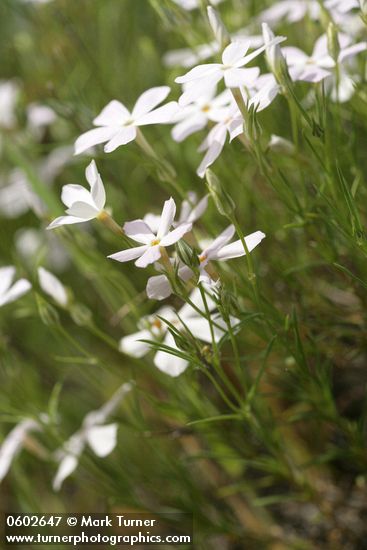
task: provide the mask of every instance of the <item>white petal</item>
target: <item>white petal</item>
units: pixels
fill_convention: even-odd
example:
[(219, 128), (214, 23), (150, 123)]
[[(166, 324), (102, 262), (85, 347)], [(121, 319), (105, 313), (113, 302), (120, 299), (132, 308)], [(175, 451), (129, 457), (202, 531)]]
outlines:
[(39, 430), (40, 428), (38, 423), (31, 419), (25, 419), (12, 429), (5, 438), (0, 448), (0, 483), (7, 474), (14, 459), (21, 449), (27, 434), (33, 430)]
[(0, 306), (7, 304), (14, 301), (22, 296), (30, 290), (31, 286), (30, 282), (25, 279), (19, 279), (10, 289), (0, 296)]
[(131, 356), (135, 357), (140, 358), (146, 355), (150, 350), (150, 346), (145, 342), (140, 341), (143, 340), (152, 340), (152, 334), (147, 330), (143, 330), (138, 332), (124, 337), (120, 340), (119, 345), (119, 350), (124, 353)]
[(86, 438), (91, 448), (98, 457), (105, 457), (111, 453), (116, 446), (117, 442), (117, 438), (118, 424), (114, 423), (109, 425), (101, 426), (96, 426), (88, 429), (86, 434)]
[(87, 189), (80, 185), (74, 184), (67, 184), (62, 187), (61, 200), (66, 206), (70, 208), (74, 203), (79, 202), (85, 203), (93, 206), (94, 203), (91, 194)]
[(176, 212), (176, 205), (174, 199), (171, 197), (169, 200), (165, 201), (160, 220), (160, 222), (157, 234), (157, 238), (160, 239), (167, 234), (174, 220)]
[(136, 124), (139, 126), (154, 124), (164, 124), (172, 122), (173, 118), (176, 114), (179, 108), (177, 102), (173, 101), (148, 113), (137, 119)]
[(100, 127), (88, 131), (81, 135), (76, 141), (74, 145), (74, 151), (75, 155), (77, 155), (96, 145), (109, 141), (112, 137), (118, 133), (120, 127)]
[(143, 254), (135, 263), (136, 267), (144, 268), (158, 260), (161, 256), (160, 246), (151, 246), (147, 248), (147, 249)]
[(147, 295), (149, 299), (162, 300), (168, 298), (172, 293), (172, 288), (170, 283), (168, 279), (165, 275), (154, 276), (149, 278), (147, 282), (146, 291)]
[(225, 83), (228, 88), (234, 88), (244, 86), (251, 86), (254, 84), (260, 73), (260, 69), (257, 67), (252, 68), (235, 68), (225, 71), (224, 76)]
[(338, 61), (341, 63), (347, 59), (348, 59), (367, 49), (367, 43), (365, 42), (361, 42), (348, 47), (341, 51), (339, 57)]
[(99, 173), (98, 172), (96, 164), (93, 159), (86, 169), (86, 178), (91, 188), (91, 195), (94, 203), (98, 210), (102, 210), (104, 208), (106, 200), (106, 195), (103, 183)]
[(149, 213), (144, 216), (143, 220), (149, 227), (152, 233), (156, 234), (158, 230), (160, 221), (160, 215), (152, 214), (153, 213)]
[(189, 82), (196, 79), (206, 78), (215, 75), (219, 73), (220, 75), (221, 68), (221, 64), (215, 63), (211, 63), (209, 64), (202, 64), (195, 67), (189, 71), (184, 75), (175, 79), (175, 83), (182, 83)]
[[(154, 364), (158, 369), (172, 377), (176, 377), (183, 373), (186, 369), (188, 365), (188, 361), (176, 356), (160, 350), (156, 354), (154, 358)], [(174, 349), (178, 349), (174, 340), (174, 339), (170, 333), (168, 333), (164, 341), (164, 344)]]
[(39, 282), (42, 289), (45, 293), (53, 298), (56, 302), (62, 306), (66, 306), (68, 302), (68, 297), (65, 288), (59, 280), (51, 273), (42, 267), (38, 267), (38, 272)]
[(204, 114), (200, 115), (199, 113), (186, 119), (180, 122), (173, 127), (172, 132), (172, 136), (175, 141), (180, 143), (189, 136), (205, 127), (207, 123), (207, 118)]
[(186, 220), (181, 220), (181, 222), (185, 221), (190, 222), (194, 222), (200, 218), (203, 215), (207, 208), (208, 204), (209, 195), (205, 195), (191, 211)]
[(224, 50), (222, 56), (222, 60), (224, 65), (233, 66), (237, 62), (243, 58), (246, 54), (250, 46), (250, 43), (247, 39), (242, 41), (235, 41), (228, 45)]
[(115, 127), (123, 124), (126, 120), (130, 118), (130, 113), (124, 105), (120, 102), (116, 100), (112, 100), (106, 105), (97, 117), (93, 120), (93, 124), (97, 126), (113, 126)]
[(51, 222), (46, 228), (47, 230), (52, 229), (65, 225), (80, 223), (87, 221), (86, 219), (73, 216), (60, 216)]
[[(223, 150), (224, 142), (214, 141), (210, 146), (202, 161), (197, 170), (198, 176), (202, 178), (205, 176), (206, 169), (213, 164)], [(224, 136), (225, 138), (225, 133)]]
[(148, 247), (146, 246), (139, 246), (141, 247), (136, 247), (124, 250), (113, 254), (108, 256), (108, 258), (113, 259), (120, 262), (126, 262), (137, 258), (144, 254)]
[(67, 454), (61, 461), (58, 469), (53, 481), (53, 488), (55, 491), (59, 491), (65, 479), (73, 473), (77, 467), (78, 463), (78, 459), (75, 455)]
[(185, 234), (190, 231), (191, 231), (192, 227), (192, 223), (181, 223), (177, 228), (170, 232), (162, 238), (161, 242), (161, 246), (169, 246), (179, 241), (183, 236)]
[(167, 86), (161, 86), (152, 88), (144, 92), (138, 99), (136, 103), (132, 112), (132, 117), (135, 119), (150, 112), (158, 105), (165, 100), (169, 93), (171, 89)]
[(136, 138), (136, 127), (132, 125), (128, 126), (122, 128), (118, 130), (112, 138), (104, 147), (104, 151), (107, 153), (113, 152), (117, 148), (122, 145), (124, 145), (132, 141)]
[(87, 220), (93, 219), (95, 217), (99, 214), (99, 212), (96, 207), (93, 206), (84, 202), (78, 202), (73, 203), (71, 207), (66, 210), (66, 213), (73, 217), (80, 218)]
[(218, 250), (231, 240), (235, 232), (235, 227), (231, 224), (202, 252), (209, 258)]
[(274, 46), (286, 40), (286, 37), (280, 36), (279, 37), (275, 37), (259, 48), (258, 48), (246, 56), (239, 62), (237, 64), (238, 67), (243, 66), (247, 64), (268, 48), (272, 46)]
[[(241, 240), (236, 241), (223, 247), (217, 251), (213, 259), (222, 260), (227, 260), (245, 255), (245, 251), (243, 246)], [(265, 234), (261, 231), (257, 231), (245, 237), (245, 241), (249, 251), (250, 252), (265, 238)]]
[[(317, 83), (331, 75), (330, 71), (324, 69), (315, 65), (307, 65), (301, 72), (296, 75), (296, 80), (298, 80)], [(293, 79), (295, 72), (291, 69), (290, 73)]]
[[(210, 343), (213, 341), (211, 333), (209, 321), (207, 319), (197, 316), (199, 317), (190, 319), (187, 323), (188, 328), (194, 337), (205, 342)], [(213, 327), (214, 342), (219, 342), (223, 335), (226, 330), (226, 326), (223, 319), (221, 323), (223, 326), (223, 331), (214, 325)], [(218, 325), (218, 319), (215, 320), (216, 325)]]
[(153, 239), (154, 241), (155, 236), (152, 232), (150, 227), (142, 220), (135, 220), (130, 222), (126, 222), (123, 227), (125, 234), (134, 240), (140, 243), (146, 244), (150, 244)]
[(14, 278), (15, 274), (15, 267), (11, 266), (8, 266), (0, 268), (0, 296), (6, 291), (7, 291), (11, 284)]
[(216, 85), (223, 77), (223, 72), (220, 68), (216, 72), (209, 76), (203, 78), (190, 81), (190, 86), (185, 87), (185, 90), (179, 99), (179, 105), (183, 107), (189, 105), (189, 104), (198, 100), (204, 95), (208, 93), (208, 91), (213, 89)]

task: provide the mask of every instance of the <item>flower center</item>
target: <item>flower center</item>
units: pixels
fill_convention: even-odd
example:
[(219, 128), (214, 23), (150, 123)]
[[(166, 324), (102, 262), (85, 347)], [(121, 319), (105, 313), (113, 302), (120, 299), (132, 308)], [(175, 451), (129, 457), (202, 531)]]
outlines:
[(160, 239), (156, 238), (157, 239), (153, 239), (150, 244), (152, 245), (150, 246), (156, 246), (160, 244)]
[(211, 108), (210, 105), (206, 104), (208, 105), (204, 105), (201, 110), (203, 110), (201, 111), (205, 113), (211, 110), (209, 109)]
[(161, 329), (162, 325), (162, 321), (161, 323), (160, 319), (155, 319), (152, 324), (152, 327), (159, 329)]
[(123, 123), (123, 126), (129, 126), (134, 125), (134, 121), (132, 118), (127, 120)]
[(206, 261), (207, 257), (205, 254), (201, 254), (199, 257), (199, 262), (202, 263)]

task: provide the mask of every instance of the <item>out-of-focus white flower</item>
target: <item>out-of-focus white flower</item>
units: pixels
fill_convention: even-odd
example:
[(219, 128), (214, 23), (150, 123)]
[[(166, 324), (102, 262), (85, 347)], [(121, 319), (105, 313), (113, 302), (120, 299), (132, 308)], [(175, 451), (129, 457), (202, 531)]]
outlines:
[(57, 117), (55, 111), (49, 106), (36, 103), (30, 103), (27, 108), (27, 118), (28, 126), (33, 130), (45, 127), (50, 125), (55, 121)]
[(185, 68), (190, 68), (199, 62), (207, 59), (220, 51), (219, 45), (214, 41), (208, 44), (199, 45), (192, 49), (186, 48), (168, 51), (163, 57), (163, 63), (168, 67), (174, 67), (179, 66)]
[[(196, 9), (200, 7), (200, 0), (173, 0), (175, 3), (184, 9), (188, 11), (190, 11)], [(224, 0), (211, 0), (211, 5), (216, 5), (220, 4)]]
[(70, 258), (66, 250), (56, 235), (52, 232), (46, 232), (42, 229), (23, 227), (15, 233), (15, 247), (17, 252), (20, 256), (32, 269), (41, 256), (50, 268), (56, 271), (62, 271), (69, 265)]
[[(286, 47), (282, 50), (289, 67), (289, 72), (293, 80), (303, 80), (313, 82), (318, 82), (332, 75), (332, 71), (335, 67), (336, 63), (329, 54), (328, 49), (327, 37), (325, 34), (317, 39), (311, 56), (309, 56), (299, 49), (294, 47)], [(367, 48), (367, 42), (361, 42), (356, 44), (350, 45), (350, 39), (346, 34), (339, 33), (338, 38), (339, 39), (340, 51), (337, 60), (338, 66)]]
[[(235, 88), (243, 86), (252, 86), (254, 82), (259, 75), (260, 71), (259, 67), (243, 68), (264, 51), (268, 47), (282, 42), (286, 38), (282, 37), (276, 37), (273, 41), (256, 49), (252, 53), (248, 54), (247, 53), (252, 44), (249, 40), (240, 40), (230, 43), (224, 50), (222, 56), (222, 63), (214, 63), (199, 65), (195, 67), (184, 75), (176, 78), (175, 81), (182, 84), (190, 82), (195, 82), (196, 86), (196, 97), (200, 97), (208, 88), (213, 86), (223, 79), (227, 88)], [(185, 95), (178, 101), (181, 105), (194, 99), (192, 93), (189, 101)]]
[(320, 7), (317, 0), (281, 0), (263, 11), (258, 16), (258, 20), (261, 22), (265, 22), (272, 26), (277, 25), (283, 18), (289, 23), (294, 23), (303, 19), (307, 14), (312, 19), (318, 19), (320, 11)]
[(7, 218), (16, 218), (24, 214), (30, 209), (34, 211), (38, 215), (42, 215), (44, 210), (42, 202), (39, 198), (33, 191), (30, 185), (26, 174), (20, 168), (16, 168), (11, 172), (5, 185), (0, 188), (0, 213)]
[(295, 147), (293, 143), (283, 137), (272, 134), (270, 140), (268, 144), (268, 148), (275, 152), (283, 153), (288, 154), (293, 154), (295, 151)]
[(126, 222), (123, 227), (125, 234), (137, 242), (142, 243), (143, 245), (118, 252), (107, 257), (122, 262), (124, 262), (137, 259), (135, 265), (142, 268), (161, 259), (161, 248), (169, 246), (180, 240), (184, 234), (191, 230), (193, 223), (182, 223), (170, 232), (170, 229), (174, 221), (176, 210), (176, 206), (172, 197), (164, 203), (164, 205), (157, 230), (155, 234), (143, 219), (138, 219), (130, 222)]
[(8, 266), (0, 268), (0, 306), (7, 304), (16, 300), (22, 296), (30, 290), (31, 286), (30, 282), (24, 278), (20, 279), (12, 285), (15, 275), (15, 267), (11, 266)]
[(359, 7), (359, 1), (357, 0), (325, 0), (324, 4), (326, 9), (331, 10), (335, 10), (342, 14), (344, 14), (352, 10), (353, 9), (358, 9)]
[(158, 108), (156, 108), (160, 103), (166, 99), (170, 91), (169, 86), (153, 87), (146, 91), (138, 98), (131, 113), (120, 101), (112, 100), (93, 121), (93, 124), (98, 127), (83, 134), (75, 141), (75, 154), (79, 154), (98, 144), (106, 143), (103, 150), (107, 153), (110, 153), (120, 146), (128, 143), (134, 140), (137, 135), (137, 127), (154, 124), (165, 124), (171, 121), (177, 110), (177, 103), (173, 101), (166, 104)]
[(94, 161), (94, 159), (87, 167), (85, 172), (86, 178), (90, 186), (90, 191), (79, 185), (72, 184), (64, 185), (62, 189), (61, 200), (68, 208), (66, 211), (67, 216), (62, 216), (55, 219), (46, 229), (52, 229), (63, 225), (79, 223), (91, 220), (98, 217), (103, 211), (106, 200), (106, 195), (103, 183)]
[(116, 423), (105, 425), (106, 420), (113, 414), (126, 394), (132, 390), (132, 383), (123, 383), (107, 403), (99, 409), (88, 413), (85, 417), (79, 430), (70, 437), (65, 443), (62, 448), (55, 452), (55, 457), (59, 464), (58, 469), (53, 481), (53, 487), (55, 491), (60, 490), (62, 484), (66, 478), (72, 474), (77, 467), (80, 457), (87, 444), (98, 457), (105, 457), (113, 451), (117, 442), (117, 436), (118, 426)]
[[(206, 317), (206, 310), (200, 290), (196, 288), (189, 297), (191, 302), (195, 305), (196, 309), (189, 304), (185, 304), (177, 313), (173, 308), (165, 307), (158, 310), (155, 315), (149, 316), (142, 320), (139, 331), (120, 340), (120, 351), (135, 357), (142, 357), (150, 351), (152, 345), (142, 340), (159, 341), (163, 339), (163, 345), (175, 350), (179, 350), (172, 335), (168, 330), (168, 325), (162, 322), (161, 318), (175, 327), (179, 331), (185, 331), (185, 325), (194, 337), (207, 343), (212, 343), (212, 338), (209, 321)], [(184, 372), (189, 364), (187, 360), (169, 353), (169, 351), (159, 350), (154, 357), (154, 364), (160, 370), (173, 377), (178, 376)], [(217, 313), (212, 316), (214, 339), (218, 343), (227, 330), (227, 325)], [(210, 296), (205, 296), (209, 312), (211, 312), (216, 308), (216, 304)], [(230, 325), (235, 325), (238, 321), (232, 317)]]
[(4, 128), (10, 129), (15, 125), (16, 121), (15, 112), (15, 108), (19, 94), (19, 86), (16, 82), (12, 80), (5, 81), (1, 80), (0, 83), (0, 126)]
[(41, 289), (48, 295), (52, 298), (60, 305), (63, 307), (66, 307), (68, 302), (68, 296), (65, 288), (56, 276), (42, 267), (38, 267), (38, 276)]
[[(182, 96), (182, 102), (185, 106), (180, 109), (174, 119), (175, 125), (172, 130), (172, 136), (175, 141), (180, 142), (187, 138), (190, 135), (202, 129), (207, 125), (208, 121), (212, 121), (217, 122), (223, 118), (224, 108), (228, 106), (232, 100), (231, 92), (227, 89), (216, 97), (216, 86), (208, 89), (198, 98), (195, 89), (195, 82), (184, 85), (184, 92)], [(187, 104), (192, 95), (194, 98), (192, 103)]]
[[(350, 45), (351, 38), (343, 33), (339, 33), (338, 37), (340, 49), (336, 62), (330, 56), (328, 51), (327, 36), (323, 35), (316, 41), (312, 55), (309, 56), (297, 48), (292, 47), (283, 49), (284, 54), (289, 68), (289, 74), (294, 81), (301, 80), (313, 82), (318, 82), (325, 79), (325, 88), (333, 101), (337, 100), (341, 102), (349, 101), (354, 92), (354, 80), (348, 73), (346, 68), (349, 61), (359, 53), (367, 49), (367, 42), (362, 42)], [(338, 77), (335, 73), (336, 63), (339, 68), (339, 72)]]
[[(234, 226), (230, 225), (227, 229), (222, 232), (214, 241), (208, 243), (198, 256), (200, 264), (200, 281), (208, 285), (212, 285), (213, 281), (207, 269), (209, 262), (213, 260), (225, 261), (246, 255), (241, 239), (233, 242), (234, 243), (227, 244), (233, 236), (235, 231)], [(159, 300), (169, 297), (172, 292), (172, 287), (166, 275), (160, 274), (149, 278), (147, 284), (146, 291), (149, 298)], [(265, 234), (259, 230), (245, 237), (247, 247), (250, 253), (265, 237)], [(188, 281), (195, 275), (188, 265), (178, 266), (178, 276), (184, 283)]]
[[(206, 195), (199, 201), (196, 193), (191, 191), (187, 195), (187, 199), (183, 200), (179, 216), (177, 222), (173, 222), (173, 226), (176, 227), (184, 223), (193, 223), (199, 219), (204, 213), (207, 207), (209, 195)], [(149, 213), (144, 216), (143, 220), (151, 229), (153, 233), (157, 233), (159, 226), (161, 216)]]
[[(12, 463), (24, 445), (24, 443), (30, 433), (36, 431), (41, 431), (41, 424), (33, 419), (25, 418), (12, 429), (5, 438), (0, 448), (0, 483), (6, 476), (10, 468)], [(0, 283), (1, 285), (1, 278)]]

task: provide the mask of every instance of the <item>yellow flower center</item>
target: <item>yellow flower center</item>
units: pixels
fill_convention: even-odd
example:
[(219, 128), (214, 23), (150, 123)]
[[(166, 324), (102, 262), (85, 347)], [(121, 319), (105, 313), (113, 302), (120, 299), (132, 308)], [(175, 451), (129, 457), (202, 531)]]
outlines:
[(204, 112), (205, 113), (210, 111), (210, 105), (204, 105), (202, 108), (202, 112)]
[(156, 246), (160, 244), (160, 239), (156, 238), (158, 239), (153, 239), (151, 242), (151, 246)]
[(207, 256), (204, 254), (203, 254), (199, 256), (199, 262), (202, 263), (207, 259)]

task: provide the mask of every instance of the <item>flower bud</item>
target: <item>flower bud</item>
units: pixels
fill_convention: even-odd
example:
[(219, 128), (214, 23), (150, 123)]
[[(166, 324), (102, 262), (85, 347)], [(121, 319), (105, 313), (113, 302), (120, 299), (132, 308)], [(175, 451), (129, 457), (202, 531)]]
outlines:
[(330, 22), (327, 29), (327, 42), (328, 52), (329, 54), (335, 62), (337, 62), (340, 52), (340, 45), (339, 41), (337, 28), (333, 22)]
[(233, 200), (230, 196), (222, 187), (219, 180), (215, 174), (208, 168), (206, 171), (206, 183), (209, 191), (211, 195), (220, 214), (225, 215), (223, 216), (231, 217), (235, 209), (235, 204)]
[[(279, 44), (274, 44), (267, 47), (265, 54), (268, 66), (270, 70), (274, 75), (276, 79), (280, 84), (284, 84), (287, 80), (288, 71), (286, 61), (283, 55)], [(274, 33), (266, 23), (262, 23), (262, 31), (265, 45), (272, 41), (275, 37)]]
[(198, 257), (197, 251), (193, 248), (184, 239), (180, 239), (176, 244), (176, 248), (178, 256), (183, 263), (188, 266), (194, 269), (198, 268), (200, 264)]
[(213, 32), (215, 38), (220, 47), (220, 48), (224, 49), (231, 42), (231, 38), (219, 14), (212, 6), (208, 6), (207, 10), (209, 22)]

